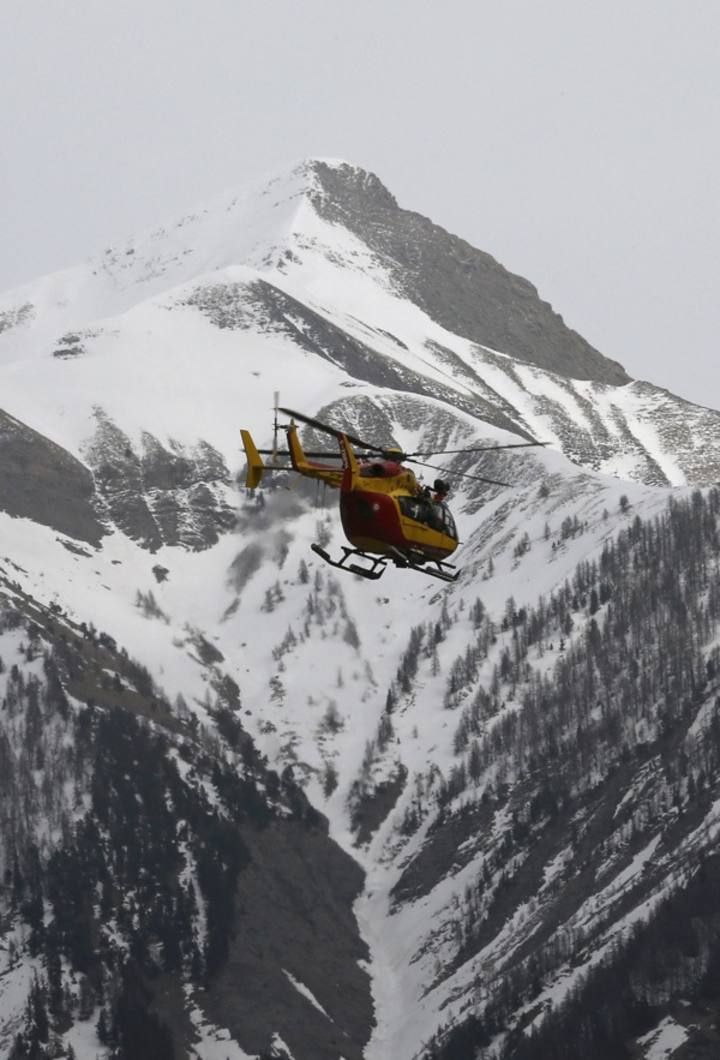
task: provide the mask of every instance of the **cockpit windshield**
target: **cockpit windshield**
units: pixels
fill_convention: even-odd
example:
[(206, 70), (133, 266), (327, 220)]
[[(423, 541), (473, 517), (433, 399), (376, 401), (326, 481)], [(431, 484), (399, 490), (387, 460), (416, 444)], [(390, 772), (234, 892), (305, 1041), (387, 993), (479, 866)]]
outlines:
[(456, 541), (457, 539), (457, 532), (454, 519), (448, 507), (443, 502), (436, 502), (436, 507), (442, 508), (445, 532)]
[(423, 497), (397, 497), (402, 514), (447, 535), (457, 541), (457, 533), (453, 517), (448, 507), (442, 502)]

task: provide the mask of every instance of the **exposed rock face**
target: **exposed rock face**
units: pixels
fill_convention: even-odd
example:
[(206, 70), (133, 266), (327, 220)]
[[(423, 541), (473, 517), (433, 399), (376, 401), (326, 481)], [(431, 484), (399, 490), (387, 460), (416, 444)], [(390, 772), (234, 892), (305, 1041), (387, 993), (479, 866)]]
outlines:
[(13, 328), (19, 327), (32, 321), (35, 314), (35, 307), (30, 303), (24, 303), (0, 312), (0, 333), (7, 331)]
[[(361, 1060), (372, 1022), (372, 1005), (367, 974), (357, 962), (368, 959), (367, 948), (359, 937), (351, 904), (362, 886), (363, 875), (358, 865), (329, 841), (323, 830), (303, 829), (294, 822), (279, 820), (263, 831), (243, 832), (252, 859), (238, 881), (238, 932), (230, 948), (228, 960), (208, 994), (208, 1015), (221, 1026), (226, 1026), (248, 1052), (255, 1053), (267, 1047), (273, 1029), (288, 1044), (296, 1060)], [(317, 1004), (307, 997), (308, 990)]]
[(0, 410), (0, 508), (15, 517), (24, 517), (95, 546), (106, 532), (93, 507), (94, 487), (92, 476), (87, 468), (57, 444)]
[(400, 292), (425, 310), (432, 318), (455, 333), (563, 375), (619, 385), (631, 379), (620, 364), (603, 356), (577, 333), (568, 328), (548, 303), (541, 300), (535, 287), (526, 280), (505, 270), (495, 259), (416, 213), (403, 209), (375, 175), (348, 165), (336, 167), (315, 161), (314, 168), (324, 193), (314, 197), (314, 206), (326, 219), (343, 224), (379, 255), (393, 277)]
[(167, 448), (148, 431), (143, 434), (141, 451), (136, 452), (127, 436), (101, 410), (97, 410), (98, 430), (86, 453), (93, 473), (62, 447), (0, 410), (0, 508), (13, 516), (27, 518), (89, 544), (98, 545), (110, 520), (131, 537), (153, 551), (165, 544), (201, 550), (214, 544), (221, 534), (234, 526), (234, 510), (224, 497), (231, 477), (221, 455), (203, 440), (188, 452), (178, 445)]
[(234, 525), (234, 512), (223, 496), (223, 488), (230, 484), (230, 475), (220, 455), (207, 442), (201, 442), (190, 452), (177, 445), (167, 449), (149, 432), (143, 432), (141, 452), (137, 452), (128, 437), (100, 410), (96, 410), (97, 431), (88, 451), (88, 461), (94, 469), (98, 490), (107, 507), (108, 514), (121, 530), (153, 551), (166, 544), (201, 550), (215, 544), (220, 534)]

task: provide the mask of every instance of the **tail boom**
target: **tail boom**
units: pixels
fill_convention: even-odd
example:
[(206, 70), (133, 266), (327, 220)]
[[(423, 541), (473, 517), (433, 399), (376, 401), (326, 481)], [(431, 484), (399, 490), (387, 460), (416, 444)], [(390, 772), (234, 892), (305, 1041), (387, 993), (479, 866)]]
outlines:
[(339, 488), (343, 481), (343, 472), (341, 468), (317, 463), (309, 460), (306, 456), (299, 439), (296, 425), (292, 422), (287, 429), (287, 440), (292, 468), (298, 473), (324, 482), (331, 487)]

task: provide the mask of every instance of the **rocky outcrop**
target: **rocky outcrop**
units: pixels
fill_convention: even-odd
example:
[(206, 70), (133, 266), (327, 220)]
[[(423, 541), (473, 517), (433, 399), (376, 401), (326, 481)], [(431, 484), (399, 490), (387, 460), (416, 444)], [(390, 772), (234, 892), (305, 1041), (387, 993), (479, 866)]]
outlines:
[(98, 517), (94, 507), (95, 493), (92, 475), (86, 467), (60, 446), (0, 409), (0, 509), (15, 517), (25, 518), (96, 546), (107, 531)]
[(31, 303), (25, 302), (7, 309), (0, 311), (0, 333), (19, 327), (29, 323), (33, 320), (35, 313), (35, 308)]
[(220, 454), (203, 440), (191, 451), (175, 443), (165, 446), (149, 432), (143, 432), (140, 448), (136, 450), (129, 437), (99, 408), (96, 412), (97, 427), (95, 435), (87, 450), (87, 459), (94, 471), (98, 490), (110, 518), (125, 533), (154, 552), (163, 545), (178, 545), (200, 551), (216, 543), (221, 533), (233, 528), (234, 510), (224, 495), (230, 484), (230, 475)]

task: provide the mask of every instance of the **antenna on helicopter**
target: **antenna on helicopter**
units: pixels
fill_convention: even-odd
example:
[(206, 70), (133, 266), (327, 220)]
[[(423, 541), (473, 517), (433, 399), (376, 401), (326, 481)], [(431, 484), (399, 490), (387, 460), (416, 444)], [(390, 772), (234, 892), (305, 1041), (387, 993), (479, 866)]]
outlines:
[(279, 391), (274, 391), (274, 412), (273, 435), (272, 458), (272, 462), (275, 463), (278, 453), (278, 432), (279, 428), (278, 419)]

